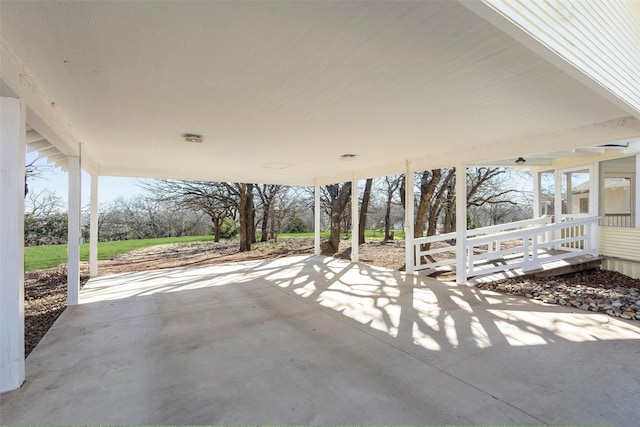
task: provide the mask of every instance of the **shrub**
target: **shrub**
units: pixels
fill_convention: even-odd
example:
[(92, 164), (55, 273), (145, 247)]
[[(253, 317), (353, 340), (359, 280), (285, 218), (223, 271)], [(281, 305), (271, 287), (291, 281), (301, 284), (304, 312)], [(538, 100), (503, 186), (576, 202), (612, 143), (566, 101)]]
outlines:
[(297, 212), (294, 212), (289, 218), (284, 227), (284, 233), (303, 233), (308, 231), (307, 225)]
[(226, 239), (230, 239), (234, 238), (238, 235), (239, 231), (239, 227), (235, 220), (230, 218), (225, 218), (222, 222), (220, 229), (220, 237)]

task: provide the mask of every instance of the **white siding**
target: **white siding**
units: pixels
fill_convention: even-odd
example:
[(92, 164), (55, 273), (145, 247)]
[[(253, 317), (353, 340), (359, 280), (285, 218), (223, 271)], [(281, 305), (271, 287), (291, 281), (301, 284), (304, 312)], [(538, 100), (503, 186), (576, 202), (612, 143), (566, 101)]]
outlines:
[(614, 257), (636, 261), (640, 261), (640, 229), (616, 227), (599, 227), (599, 253), (604, 256)]
[(603, 88), (637, 117), (640, 116), (640, 1), (604, 1), (600, 0), (564, 1), (527, 1), (483, 0), (486, 4), (515, 24), (536, 40)]

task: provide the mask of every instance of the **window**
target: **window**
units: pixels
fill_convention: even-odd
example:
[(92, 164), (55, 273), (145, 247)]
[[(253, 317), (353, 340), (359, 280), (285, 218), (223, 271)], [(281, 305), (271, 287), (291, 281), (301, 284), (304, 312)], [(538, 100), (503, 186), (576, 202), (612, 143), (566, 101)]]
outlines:
[(604, 217), (601, 221), (601, 225), (617, 227), (633, 227), (633, 217), (632, 213), (634, 200), (632, 189), (634, 182), (632, 174), (623, 174), (617, 175), (609, 174), (604, 177), (603, 184), (603, 197)]
[(562, 193), (562, 214), (572, 215), (579, 214), (589, 214), (589, 204), (591, 184), (590, 179), (590, 173), (588, 169), (583, 170), (567, 171), (562, 173), (561, 189)]

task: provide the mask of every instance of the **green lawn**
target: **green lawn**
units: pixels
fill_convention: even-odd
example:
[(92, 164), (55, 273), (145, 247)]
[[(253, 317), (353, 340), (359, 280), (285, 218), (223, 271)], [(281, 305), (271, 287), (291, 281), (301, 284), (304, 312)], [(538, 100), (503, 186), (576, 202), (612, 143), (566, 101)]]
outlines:
[[(203, 241), (212, 241), (212, 236), (187, 236), (183, 237), (116, 241), (104, 242), (98, 242), (98, 260), (108, 259), (113, 257), (136, 249), (163, 244), (188, 242)], [(61, 245), (33, 246), (25, 247), (25, 271), (50, 268), (67, 262), (67, 244)], [(89, 244), (87, 243), (80, 246), (80, 259), (83, 261), (89, 261)]]
[[(98, 260), (104, 260), (136, 249), (163, 244), (203, 241), (212, 241), (212, 236), (186, 236), (181, 237), (150, 239), (101, 242), (98, 243)], [(67, 262), (67, 244), (59, 245), (35, 246), (25, 247), (25, 271), (29, 271), (54, 267)], [(315, 236), (313, 232), (306, 233), (283, 233), (278, 235), (278, 237), (292, 237), (296, 238), (311, 237)], [(80, 257), (81, 261), (89, 261), (89, 244), (87, 243), (80, 246)], [(371, 239), (382, 239), (384, 234), (380, 231), (366, 230), (365, 237)], [(395, 239), (404, 239), (404, 232), (400, 231), (395, 231)], [(320, 237), (325, 238), (329, 237), (329, 232), (322, 232)], [(342, 237), (346, 238), (350, 235), (343, 232)]]

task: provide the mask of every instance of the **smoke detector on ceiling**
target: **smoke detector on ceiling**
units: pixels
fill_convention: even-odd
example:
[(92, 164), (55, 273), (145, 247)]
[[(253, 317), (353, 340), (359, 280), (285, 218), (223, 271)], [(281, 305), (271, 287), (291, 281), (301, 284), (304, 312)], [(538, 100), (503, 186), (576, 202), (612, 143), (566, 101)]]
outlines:
[(188, 133), (182, 135), (184, 139), (186, 142), (197, 143), (202, 143), (203, 141), (203, 137), (202, 135), (194, 134), (188, 134)]

